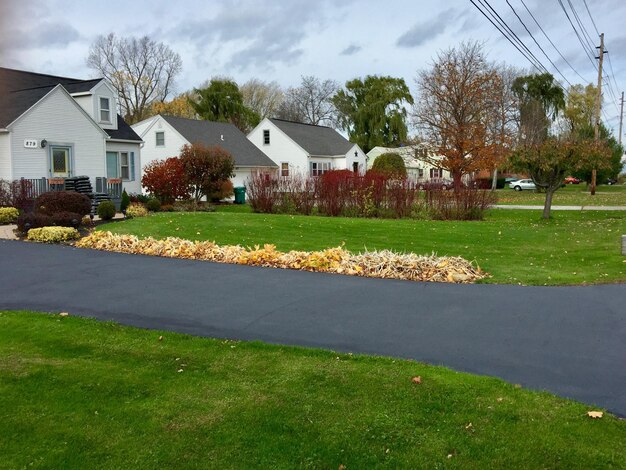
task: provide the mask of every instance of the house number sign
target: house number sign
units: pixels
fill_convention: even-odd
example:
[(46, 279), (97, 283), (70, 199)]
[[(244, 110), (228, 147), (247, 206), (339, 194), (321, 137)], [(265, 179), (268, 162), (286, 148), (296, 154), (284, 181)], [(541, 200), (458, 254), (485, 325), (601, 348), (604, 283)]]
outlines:
[(24, 147), (27, 148), (32, 148), (30, 149), (38, 148), (38, 141), (35, 139), (25, 139), (24, 142)]

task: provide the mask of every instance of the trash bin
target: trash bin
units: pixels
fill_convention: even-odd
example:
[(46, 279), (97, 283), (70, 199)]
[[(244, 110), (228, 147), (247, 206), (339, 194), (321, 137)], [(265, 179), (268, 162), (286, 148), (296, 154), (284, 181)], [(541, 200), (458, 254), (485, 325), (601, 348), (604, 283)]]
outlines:
[(234, 189), (235, 201), (234, 199), (235, 204), (245, 204), (245, 194), (246, 190), (245, 187), (235, 187)]

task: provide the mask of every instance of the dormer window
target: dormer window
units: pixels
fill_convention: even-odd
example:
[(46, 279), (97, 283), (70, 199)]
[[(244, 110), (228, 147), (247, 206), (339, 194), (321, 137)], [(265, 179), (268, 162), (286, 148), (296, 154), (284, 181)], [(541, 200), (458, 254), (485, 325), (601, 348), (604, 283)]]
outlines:
[(110, 99), (105, 97), (99, 97), (99, 104), (100, 122), (110, 123), (111, 121)]
[(263, 131), (263, 139), (264, 145), (269, 145), (270, 143), (270, 130), (268, 129), (264, 130)]
[(158, 132), (156, 132), (156, 146), (160, 147), (165, 146), (165, 138), (163, 130)]

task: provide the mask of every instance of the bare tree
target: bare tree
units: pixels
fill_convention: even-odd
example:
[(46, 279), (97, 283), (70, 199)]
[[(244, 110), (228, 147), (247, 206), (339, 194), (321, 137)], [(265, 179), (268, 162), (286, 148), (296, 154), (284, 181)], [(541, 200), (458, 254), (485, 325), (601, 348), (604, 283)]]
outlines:
[(443, 157), (435, 164), (450, 171), (453, 177), (455, 190), (460, 188), (463, 175), (489, 166), (495, 149), (493, 143), (489, 142), (488, 118), (494, 111), (494, 91), (499, 85), (500, 79), (497, 73), (487, 61), (480, 43), (463, 43), (457, 48), (453, 48), (440, 52), (431, 69), (420, 72), (416, 80), (419, 95), (415, 103), (413, 115), (416, 125), (421, 131), (427, 143)]
[(182, 68), (182, 62), (180, 56), (163, 43), (158, 43), (146, 36), (139, 38), (118, 38), (112, 32), (107, 36), (99, 36), (91, 46), (86, 65), (95, 70), (110, 82), (119, 94), (121, 110), (126, 120), (130, 123), (138, 122), (147, 116), (153, 101), (165, 101), (172, 90), (174, 80)]
[(275, 114), (283, 100), (283, 92), (279, 84), (275, 82), (265, 82), (255, 78), (252, 78), (242, 85), (239, 88), (243, 98), (244, 105), (258, 114), (260, 118), (271, 117)]
[(339, 89), (339, 85), (336, 81), (330, 80), (326, 80), (322, 81), (318, 78), (313, 76), (303, 76), (299, 87), (288, 89), (281, 105), (277, 111), (275, 117), (316, 125), (333, 125), (335, 121), (336, 110), (333, 104), (332, 99)]

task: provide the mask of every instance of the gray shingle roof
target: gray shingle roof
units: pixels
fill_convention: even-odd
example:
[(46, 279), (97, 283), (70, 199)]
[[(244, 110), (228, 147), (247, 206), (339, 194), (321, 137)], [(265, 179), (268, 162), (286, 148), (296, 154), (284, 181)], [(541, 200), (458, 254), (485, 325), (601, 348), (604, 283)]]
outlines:
[(0, 87), (0, 128), (4, 128), (11, 123), (36, 103), (54, 88), (54, 86), (47, 86), (38, 88), (23, 90), (5, 92)]
[(227, 151), (233, 156), (236, 166), (264, 167), (275, 167), (277, 166), (270, 158), (247, 139), (246, 135), (242, 132), (233, 124), (200, 120), (189, 119), (162, 115), (162, 117), (188, 141), (191, 143), (200, 143), (209, 146), (216, 146), (218, 145)]
[(318, 156), (329, 156), (344, 155), (351, 149), (354, 144), (350, 142), (335, 130), (329, 127), (312, 125), (277, 119), (270, 119), (270, 121), (283, 131), (287, 135), (301, 147), (311, 155)]
[(142, 141), (141, 137), (139, 137), (131, 126), (126, 123), (122, 117), (118, 113), (117, 118), (117, 130), (107, 129), (103, 129), (112, 139), (116, 139), (134, 141)]

